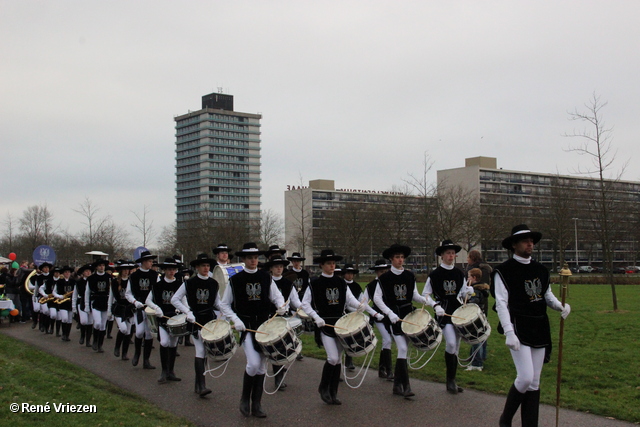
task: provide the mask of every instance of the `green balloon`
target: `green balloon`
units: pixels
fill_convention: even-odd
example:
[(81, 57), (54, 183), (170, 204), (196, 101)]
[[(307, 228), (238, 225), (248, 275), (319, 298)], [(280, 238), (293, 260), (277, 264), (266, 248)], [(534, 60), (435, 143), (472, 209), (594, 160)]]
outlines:
[(19, 269), (17, 268), (19, 268), (19, 264), (15, 261), (11, 264), (11, 268)]

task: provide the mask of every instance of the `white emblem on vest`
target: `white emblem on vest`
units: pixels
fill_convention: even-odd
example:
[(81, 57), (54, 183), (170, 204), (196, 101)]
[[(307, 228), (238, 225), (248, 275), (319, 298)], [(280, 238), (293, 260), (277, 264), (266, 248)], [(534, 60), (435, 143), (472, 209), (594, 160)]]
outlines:
[(143, 278), (139, 280), (139, 283), (140, 289), (144, 291), (149, 290), (150, 282), (151, 281), (147, 278)]
[(107, 282), (99, 281), (97, 283), (97, 288), (99, 292), (104, 292), (107, 288)]
[(174, 292), (169, 290), (164, 290), (162, 293), (163, 304), (167, 305), (170, 304), (171, 304), (171, 299), (174, 294)]
[(394, 293), (397, 300), (400, 301), (406, 300), (407, 289), (405, 284), (395, 284), (394, 287)]
[(196, 292), (197, 304), (207, 304), (208, 302), (209, 294), (209, 290), (207, 289), (197, 289)]
[(261, 300), (261, 285), (258, 281), (258, 283), (247, 283), (246, 286), (246, 292), (248, 296), (248, 300), (251, 301), (256, 301)]
[(538, 301), (542, 299), (541, 292), (542, 294), (542, 284), (540, 279), (537, 278), (532, 280), (525, 280), (525, 290), (530, 299), (530, 302)]
[(443, 283), (443, 288), (445, 292), (446, 295), (455, 295), (456, 293), (456, 289), (457, 285), (455, 280), (444, 280)]
[(328, 301), (328, 305), (337, 305), (339, 302), (339, 292), (338, 288), (327, 288), (326, 291), (326, 296)]

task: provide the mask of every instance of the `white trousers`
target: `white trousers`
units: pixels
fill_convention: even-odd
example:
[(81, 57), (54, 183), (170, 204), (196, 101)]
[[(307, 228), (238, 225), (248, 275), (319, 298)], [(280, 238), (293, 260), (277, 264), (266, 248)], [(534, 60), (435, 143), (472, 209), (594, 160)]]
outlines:
[(405, 335), (397, 335), (393, 334), (393, 338), (396, 344), (397, 348), (397, 359), (405, 359), (407, 358), (408, 348), (408, 341)]
[(378, 330), (380, 334), (382, 341), (382, 349), (391, 349), (392, 344), (393, 340), (390, 333), (387, 330), (383, 322), (374, 322), (376, 327)]
[(120, 332), (125, 335), (129, 335), (131, 333), (131, 329), (132, 325), (131, 322), (131, 318), (125, 318), (125, 319), (115, 316), (114, 315), (116, 323), (116, 324)]
[(96, 309), (92, 309), (93, 323), (94, 329), (101, 331), (105, 331), (106, 329), (106, 324), (108, 315), (108, 311), (100, 311)]
[(80, 309), (78, 311), (81, 325), (93, 325), (93, 317), (91, 312), (86, 312)]
[(170, 335), (168, 331), (162, 326), (159, 326), (158, 331), (159, 336), (160, 340), (160, 345), (163, 347), (173, 347), (171, 348), (177, 347), (177, 345), (179, 337), (175, 337)]
[(448, 353), (458, 355), (460, 344), (460, 337), (457, 332), (453, 324), (446, 324), (443, 330), (443, 335), (446, 343), (445, 350)]
[(57, 320), (59, 320), (67, 324), (72, 323), (73, 317), (72, 311), (70, 310), (57, 310)]
[(134, 312), (134, 320), (136, 324), (136, 333), (135, 331), (136, 338), (144, 338), (145, 340), (149, 340), (153, 339), (149, 326), (146, 320), (147, 316), (143, 309), (142, 312), (142, 322), (138, 322), (138, 314)]
[(517, 376), (514, 382), (516, 389), (521, 393), (528, 391), (534, 391), (539, 389), (541, 373), (544, 361), (545, 352), (545, 348), (532, 348), (521, 343), (519, 351), (510, 350), (516, 368)]
[(327, 355), (327, 362), (334, 366), (341, 363), (341, 356), (343, 348), (338, 338), (330, 337), (325, 334), (321, 332), (321, 339)]
[(255, 350), (254, 345), (254, 341), (253, 337), (254, 333), (250, 332), (247, 332), (244, 340), (242, 345), (247, 361), (246, 367), (246, 371), (249, 376), (262, 375), (266, 374), (266, 356), (259, 352)]

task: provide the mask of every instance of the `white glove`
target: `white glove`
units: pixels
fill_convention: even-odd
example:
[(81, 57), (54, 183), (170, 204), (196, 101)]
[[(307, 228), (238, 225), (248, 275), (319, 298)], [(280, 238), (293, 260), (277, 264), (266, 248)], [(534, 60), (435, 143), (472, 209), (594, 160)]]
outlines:
[(190, 313), (187, 313), (186, 318), (187, 322), (191, 323), (195, 323), (196, 321), (196, 319), (192, 312), (188, 312)]
[(239, 332), (243, 332), (247, 329), (246, 328), (243, 322), (239, 319), (238, 319), (234, 321), (234, 328)]
[(378, 322), (382, 322), (384, 318), (384, 316), (382, 314), (378, 313), (377, 312), (374, 316), (374, 317)]
[(472, 287), (474, 286), (467, 286), (466, 291), (466, 295), (471, 296), (475, 291), (476, 290)]
[(164, 315), (163, 311), (160, 306), (155, 309), (155, 313), (156, 317), (163, 317)]
[(281, 307), (276, 310), (276, 314), (280, 316), (284, 316), (286, 313), (286, 307)]
[(571, 312), (571, 308), (570, 305), (565, 303), (565, 304), (561, 311), (561, 317), (564, 319), (566, 319), (570, 313)]
[(136, 301), (134, 305), (135, 305), (136, 309), (142, 309), (144, 306), (144, 304), (138, 301)]
[(325, 326), (326, 324), (324, 320), (325, 319), (319, 318), (316, 321), (315, 319), (315, 323), (318, 328), (321, 328)]
[(519, 340), (513, 331), (508, 331), (510, 332), (506, 332), (506, 344), (508, 348), (515, 351), (519, 351), (520, 347), (520, 342)]
[(436, 305), (434, 308), (434, 309), (436, 316), (440, 317), (445, 315), (445, 311), (440, 305)]
[(388, 317), (392, 324), (394, 324), (398, 322), (399, 318), (394, 312), (392, 312), (388, 314)]

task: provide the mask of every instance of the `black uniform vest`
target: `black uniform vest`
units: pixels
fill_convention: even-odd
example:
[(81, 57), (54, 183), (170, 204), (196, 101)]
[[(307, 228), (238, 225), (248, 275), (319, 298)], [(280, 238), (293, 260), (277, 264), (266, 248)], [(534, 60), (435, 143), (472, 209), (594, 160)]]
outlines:
[[(274, 282), (280, 291), (283, 296), (286, 302), (291, 293), (293, 286), (293, 282), (283, 277), (278, 280), (274, 280)], [(279, 307), (276, 307), (273, 303), (271, 306), (270, 316), (274, 315)]]
[(90, 291), (90, 307), (102, 312), (107, 311), (108, 307), (109, 287), (111, 277), (107, 274), (99, 275), (95, 273), (88, 277), (87, 281)]
[(135, 299), (143, 304), (152, 288), (158, 280), (158, 273), (151, 269), (145, 272), (141, 270), (136, 270), (130, 277), (131, 291)]
[[(378, 278), (382, 290), (384, 303), (401, 319), (414, 310), (412, 302), (415, 287), (415, 276), (411, 271), (405, 270), (398, 275), (389, 270)], [(401, 321), (391, 325), (389, 321), (394, 335), (403, 335), (401, 327)]]
[(214, 306), (217, 295), (218, 297), (219, 287), (218, 282), (212, 278), (202, 279), (196, 274), (185, 282), (187, 300), (188, 304), (196, 319), (196, 322), (203, 325), (215, 319)]
[(347, 283), (348, 286), (352, 293), (356, 299), (359, 299), (361, 294), (362, 294), (362, 290), (361, 285), (354, 281), (350, 282), (352, 283)]
[(255, 273), (249, 273), (243, 270), (230, 278), (229, 283), (233, 293), (233, 310), (243, 322), (247, 328), (256, 329), (269, 318), (270, 311), (272, 304), (269, 297), (271, 281), (271, 276), (265, 271), (259, 270)]
[[(63, 296), (67, 293), (73, 291), (74, 287), (74, 283), (71, 279), (67, 280), (61, 277), (56, 283), (56, 293)], [(64, 302), (65, 303), (58, 304), (58, 309), (63, 310), (72, 311), (72, 304), (71, 297), (69, 297), (69, 300)]]
[(113, 315), (122, 319), (127, 319), (133, 316), (134, 305), (127, 300), (125, 295), (127, 286), (129, 282), (128, 278), (125, 280), (121, 280), (120, 285), (117, 278), (113, 278), (111, 282), (111, 291), (113, 295), (114, 299), (112, 306), (112, 313)]
[[(457, 297), (464, 283), (464, 273), (459, 269), (454, 267), (451, 271), (440, 266), (439, 266), (429, 274), (430, 281), (433, 292), (432, 296), (435, 301), (439, 303), (446, 313), (451, 315), (458, 308), (462, 305), (458, 300)], [(440, 326), (451, 323), (451, 317), (447, 316), (442, 316), (439, 320)]]
[[(334, 275), (330, 278), (322, 275), (311, 280), (310, 287), (312, 294), (312, 306), (319, 316), (329, 325), (334, 325), (343, 316), (346, 303), (346, 292), (347, 288), (346, 283), (343, 279)], [(321, 331), (326, 335), (332, 337), (336, 337), (335, 329), (330, 327), (324, 326)]]
[(79, 310), (84, 310), (84, 300), (87, 282), (87, 280), (83, 277), (82, 277), (76, 280), (76, 295), (77, 293), (76, 302), (76, 306), (77, 306)]
[[(176, 313), (176, 309), (171, 303), (171, 299), (180, 287), (183, 284), (177, 280), (170, 283), (166, 282), (163, 275), (160, 280), (155, 283), (152, 290), (154, 303), (162, 309), (164, 316), (173, 317)], [(167, 319), (157, 319), (164, 321), (159, 323), (165, 323)]]

